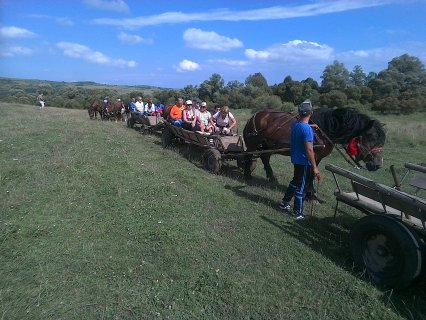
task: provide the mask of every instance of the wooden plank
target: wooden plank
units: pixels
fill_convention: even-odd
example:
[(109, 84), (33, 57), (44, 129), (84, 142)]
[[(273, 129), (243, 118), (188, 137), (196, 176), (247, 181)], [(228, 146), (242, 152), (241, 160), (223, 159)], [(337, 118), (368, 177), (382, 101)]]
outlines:
[(355, 192), (335, 192), (336, 200), (356, 208), (366, 213), (375, 214), (387, 214), (391, 215), (417, 230), (419, 232), (426, 235), (426, 229), (424, 224), (424, 220), (422, 220), (412, 216), (406, 217), (401, 215), (400, 211), (394, 208), (386, 206), (386, 212), (381, 203), (369, 198), (359, 194), (359, 200)]
[(422, 165), (415, 164), (409, 163), (405, 163), (405, 167), (410, 170), (419, 171), (417, 172), (425, 173), (426, 175), (426, 167)]

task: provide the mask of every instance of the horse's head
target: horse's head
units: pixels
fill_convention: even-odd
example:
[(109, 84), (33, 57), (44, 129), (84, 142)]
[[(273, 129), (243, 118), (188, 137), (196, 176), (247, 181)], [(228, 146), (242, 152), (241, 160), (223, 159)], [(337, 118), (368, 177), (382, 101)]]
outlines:
[(376, 120), (370, 120), (364, 132), (360, 136), (355, 138), (356, 139), (357, 151), (355, 157), (357, 161), (363, 161), (368, 171), (375, 171), (379, 169), (383, 166), (383, 147), (385, 140), (385, 133), (382, 125)]

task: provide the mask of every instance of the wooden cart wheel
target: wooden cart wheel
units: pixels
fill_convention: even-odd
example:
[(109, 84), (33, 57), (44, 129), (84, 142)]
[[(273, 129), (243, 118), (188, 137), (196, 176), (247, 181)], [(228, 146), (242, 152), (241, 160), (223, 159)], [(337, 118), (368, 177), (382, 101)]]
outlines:
[(204, 152), (203, 157), (203, 165), (205, 169), (215, 174), (219, 173), (220, 170), (222, 166), (222, 163), (221, 154), (217, 149), (209, 148)]
[(391, 217), (383, 215), (371, 215), (362, 218), (355, 224), (350, 234), (350, 244), (353, 257), (355, 261), (367, 274), (375, 284), (384, 289), (400, 289), (409, 285), (413, 279), (419, 275), (422, 267), (422, 256), (424, 253), (424, 245), (415, 232), (401, 222)]
[(173, 135), (171, 131), (165, 126), (162, 131), (161, 141), (163, 148), (167, 148), (170, 145), (173, 138)]

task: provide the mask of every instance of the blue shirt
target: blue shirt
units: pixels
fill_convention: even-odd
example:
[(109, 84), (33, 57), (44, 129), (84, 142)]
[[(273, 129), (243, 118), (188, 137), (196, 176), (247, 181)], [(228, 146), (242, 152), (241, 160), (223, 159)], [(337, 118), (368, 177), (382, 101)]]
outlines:
[(130, 108), (133, 112), (135, 109), (135, 102), (131, 101), (133, 102), (130, 102)]
[(313, 129), (306, 123), (300, 121), (292, 122), (291, 129), (291, 161), (293, 164), (304, 165), (311, 165), (311, 164), (307, 155), (305, 147), (305, 142), (311, 142), (311, 147), (313, 146), (313, 142), (314, 136)]

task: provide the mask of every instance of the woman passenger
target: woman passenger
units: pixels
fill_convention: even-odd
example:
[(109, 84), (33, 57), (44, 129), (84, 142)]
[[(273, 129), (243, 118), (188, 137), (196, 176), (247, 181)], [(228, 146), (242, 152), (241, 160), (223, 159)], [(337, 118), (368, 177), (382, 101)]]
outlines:
[(232, 135), (232, 128), (236, 126), (237, 122), (235, 118), (229, 110), (229, 106), (223, 106), (220, 110), (220, 112), (215, 113), (210, 120), (210, 124), (214, 125), (214, 132), (217, 133), (225, 135)]
[(183, 110), (182, 119), (183, 120), (182, 124), (182, 128), (192, 131), (199, 131), (201, 130), (196, 112), (193, 109), (191, 100), (187, 100), (185, 104), (186, 104), (186, 108)]

